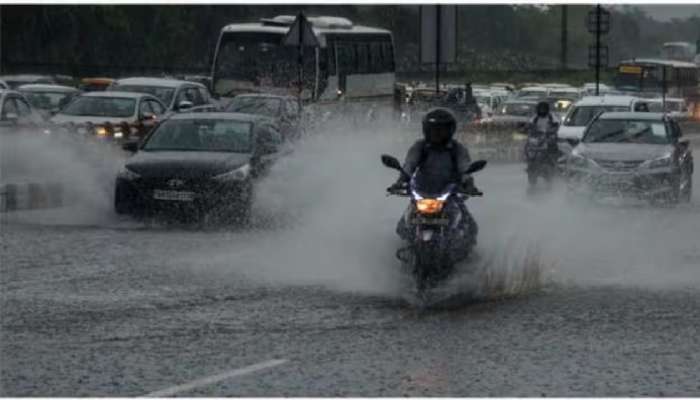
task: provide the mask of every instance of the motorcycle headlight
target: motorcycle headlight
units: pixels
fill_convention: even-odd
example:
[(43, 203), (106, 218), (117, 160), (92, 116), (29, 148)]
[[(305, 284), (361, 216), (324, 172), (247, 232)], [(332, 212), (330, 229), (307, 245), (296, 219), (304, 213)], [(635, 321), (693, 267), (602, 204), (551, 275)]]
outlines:
[(416, 208), (419, 213), (426, 214), (433, 214), (441, 212), (444, 204), (444, 200), (432, 199), (420, 199), (416, 201)]
[(250, 165), (248, 164), (243, 165), (243, 166), (233, 170), (213, 177), (214, 180), (221, 181), (242, 181), (246, 179), (250, 174)]
[(646, 167), (651, 169), (658, 168), (666, 168), (670, 166), (671, 166), (672, 160), (671, 154), (663, 157), (648, 161), (645, 164)]
[(132, 171), (125, 167), (118, 173), (118, 178), (124, 179), (127, 180), (134, 180), (140, 178), (140, 175)]

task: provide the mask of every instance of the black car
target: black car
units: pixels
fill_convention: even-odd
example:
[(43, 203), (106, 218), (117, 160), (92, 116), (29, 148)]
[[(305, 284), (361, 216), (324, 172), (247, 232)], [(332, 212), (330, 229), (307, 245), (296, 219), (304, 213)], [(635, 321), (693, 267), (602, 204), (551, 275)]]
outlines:
[(682, 140), (681, 130), (676, 121), (661, 113), (637, 112), (605, 112), (594, 118), (585, 130), (581, 143), (575, 147), (567, 161), (566, 173), (570, 195), (585, 195), (593, 198), (613, 196), (618, 197), (632, 197), (647, 200), (653, 203), (665, 203), (690, 202), (692, 195), (693, 158), (688, 141)]
[(282, 140), (273, 123), (267, 119), (249, 115), (229, 113), (184, 113), (175, 115), (163, 121), (139, 144), (132, 142), (124, 144), (124, 150), (137, 152), (128, 161), (117, 176), (115, 194), (115, 211), (120, 214), (143, 215), (162, 211), (171, 215), (196, 217), (211, 216), (245, 222), (250, 214), (254, 182), (266, 173), (271, 164), (282, 154)]
[(274, 119), (279, 126), (279, 130), (285, 140), (293, 140), (297, 138), (301, 135), (301, 115), (297, 97), (269, 94), (242, 94), (233, 98), (224, 110), (227, 112), (242, 113), (265, 116)]

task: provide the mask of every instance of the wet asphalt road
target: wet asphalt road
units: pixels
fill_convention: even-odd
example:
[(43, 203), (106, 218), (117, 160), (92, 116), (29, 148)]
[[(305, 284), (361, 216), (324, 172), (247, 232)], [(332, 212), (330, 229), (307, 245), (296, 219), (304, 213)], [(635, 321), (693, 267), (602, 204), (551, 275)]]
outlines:
[[(418, 309), (397, 291), (328, 284), (347, 275), (297, 282), (251, 273), (254, 266), (264, 269), (269, 260), (297, 262), (295, 252), (317, 252), (313, 246), (298, 248), (289, 245), (276, 257), (266, 258), (277, 238), (276, 228), (265, 227), (256, 232), (153, 226), (109, 216), (98, 222), (73, 223), (56, 209), (2, 215), (0, 282), (0, 396), (140, 396), (195, 381), (194, 386), (173, 389), (180, 396), (700, 396), (700, 244), (700, 196), (696, 190), (692, 204), (668, 210), (643, 207), (594, 207), (567, 213), (559, 197), (526, 197), (521, 165), (493, 165), (478, 181), (491, 200), (475, 201), (471, 208), (482, 226), (480, 253), (503, 250), (493, 243), (527, 235), (549, 240), (544, 250), (557, 264), (555, 275), (540, 286), (509, 296), (487, 296), (472, 300), (458, 288), (432, 309)], [(399, 203), (387, 201), (376, 223), (392, 223), (400, 211)], [(260, 370), (239, 370), (276, 359), (279, 363)], [(386, 257), (376, 267), (396, 269), (391, 257)], [(548, 210), (555, 210), (552, 218), (541, 217)], [(697, 172), (694, 187), (700, 188)]]

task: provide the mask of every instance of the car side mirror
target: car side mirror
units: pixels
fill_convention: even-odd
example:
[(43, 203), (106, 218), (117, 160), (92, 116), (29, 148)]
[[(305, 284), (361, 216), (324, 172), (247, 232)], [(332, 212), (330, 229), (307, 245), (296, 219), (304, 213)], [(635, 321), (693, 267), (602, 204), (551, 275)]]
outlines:
[(193, 107), (195, 105), (190, 101), (184, 100), (179, 103), (178, 102), (177, 109), (179, 111), (184, 111), (189, 109)]
[(133, 140), (125, 142), (122, 145), (122, 149), (128, 152), (134, 153), (138, 151), (139, 143), (139, 141)]
[(154, 120), (156, 119), (156, 115), (154, 113), (150, 112), (145, 112), (142, 114), (140, 119), (143, 121), (149, 121)]

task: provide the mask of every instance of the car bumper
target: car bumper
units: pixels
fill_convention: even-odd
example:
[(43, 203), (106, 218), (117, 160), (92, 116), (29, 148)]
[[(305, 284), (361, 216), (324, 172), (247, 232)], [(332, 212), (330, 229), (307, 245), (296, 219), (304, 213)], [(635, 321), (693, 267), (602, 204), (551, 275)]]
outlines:
[(639, 199), (650, 199), (670, 192), (674, 189), (673, 180), (677, 174), (670, 168), (657, 171), (616, 173), (567, 168), (565, 172), (568, 190), (575, 193), (591, 195), (597, 197), (613, 196), (618, 197), (631, 197)]
[(252, 194), (252, 183), (248, 180), (244, 181), (218, 182), (210, 179), (188, 182), (180, 187), (174, 188), (168, 186), (167, 179), (151, 180), (138, 179), (130, 180), (118, 177), (116, 181), (115, 201), (122, 201), (131, 214), (171, 213), (178, 214), (198, 214), (223, 208), (228, 208), (234, 211), (238, 208), (243, 212), (248, 212), (247, 208)]

